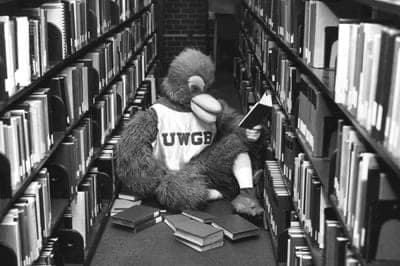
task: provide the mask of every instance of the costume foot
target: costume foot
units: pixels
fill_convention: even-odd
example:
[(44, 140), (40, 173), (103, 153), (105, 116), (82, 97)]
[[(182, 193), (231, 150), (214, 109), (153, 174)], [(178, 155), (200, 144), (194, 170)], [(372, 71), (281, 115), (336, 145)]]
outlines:
[(231, 202), (235, 211), (239, 213), (248, 215), (253, 216), (259, 215), (263, 213), (265, 211), (264, 210), (257, 199), (255, 195), (255, 193), (254, 189), (250, 188), (251, 189), (243, 189), (241, 190), (239, 195), (234, 198)]

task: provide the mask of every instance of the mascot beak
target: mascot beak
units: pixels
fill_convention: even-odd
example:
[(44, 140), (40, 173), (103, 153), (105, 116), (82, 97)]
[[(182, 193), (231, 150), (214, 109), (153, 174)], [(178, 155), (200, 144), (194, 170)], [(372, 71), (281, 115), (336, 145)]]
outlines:
[(205, 89), (205, 83), (202, 77), (197, 75), (193, 75), (188, 79), (188, 83), (191, 93), (192, 97), (190, 106), (194, 114), (201, 120), (207, 123), (211, 123), (215, 122), (218, 114), (222, 111), (222, 107), (220, 103), (214, 98), (210, 95), (204, 93)]
[(191, 101), (191, 109), (192, 111), (196, 116), (198, 118), (204, 122), (208, 123), (212, 123), (216, 121), (217, 115), (222, 112), (222, 106), (219, 102), (219, 101), (212, 97), (211, 95), (207, 94), (199, 94), (195, 96), (194, 96)]

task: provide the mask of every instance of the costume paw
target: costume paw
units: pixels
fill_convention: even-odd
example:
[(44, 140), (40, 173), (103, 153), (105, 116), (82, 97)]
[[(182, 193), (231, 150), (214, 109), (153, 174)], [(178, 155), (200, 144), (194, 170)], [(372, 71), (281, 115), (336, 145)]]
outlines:
[(255, 142), (260, 138), (261, 134), (262, 125), (257, 125), (250, 129), (246, 129), (246, 134), (247, 140), (251, 142)]
[(248, 215), (253, 216), (260, 215), (264, 210), (260, 204), (255, 196), (254, 189), (243, 189), (238, 196), (237, 196), (231, 202), (235, 211), (239, 213)]

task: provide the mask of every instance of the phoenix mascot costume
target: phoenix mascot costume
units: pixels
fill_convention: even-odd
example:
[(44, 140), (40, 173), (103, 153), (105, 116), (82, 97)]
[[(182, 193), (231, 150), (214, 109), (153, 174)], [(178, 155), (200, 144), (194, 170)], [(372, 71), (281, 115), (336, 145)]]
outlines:
[(145, 198), (154, 198), (167, 209), (176, 211), (186, 209), (200, 208), (206, 204), (208, 200), (223, 198), (231, 200), (236, 210), (243, 213), (254, 215), (259, 214), (262, 210), (253, 193), (253, 181), (249, 177), (250, 148), (259, 137), (257, 132), (250, 133), (237, 126), (242, 116), (235, 112), (224, 103), (210, 96), (207, 92), (214, 80), (215, 67), (210, 57), (195, 49), (186, 48), (171, 63), (167, 74), (162, 83), (162, 96), (148, 110), (137, 113), (127, 127), (117, 148), (117, 174), (124, 185), (135, 194)]

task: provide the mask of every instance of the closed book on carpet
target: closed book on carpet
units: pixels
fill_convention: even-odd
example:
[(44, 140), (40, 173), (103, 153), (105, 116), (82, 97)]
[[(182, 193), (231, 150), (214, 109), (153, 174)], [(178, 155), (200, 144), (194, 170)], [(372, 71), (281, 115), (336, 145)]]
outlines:
[(182, 223), (178, 223), (175, 225), (176, 229), (174, 235), (201, 246), (208, 245), (214, 243), (223, 239), (223, 231), (220, 229), (214, 228), (212, 225), (204, 224), (190, 219)]
[(134, 231), (134, 232), (138, 232), (154, 225), (159, 223), (163, 221), (163, 217), (162, 216), (158, 216), (156, 217), (141, 223), (135, 226)]
[(184, 223), (188, 221), (189, 220), (190, 222), (190, 218), (181, 214), (175, 214), (173, 215), (168, 215), (164, 217), (164, 222), (174, 231), (176, 231), (176, 228), (177, 224), (182, 223)]
[(202, 252), (219, 247), (223, 246), (223, 239), (219, 241), (206, 245), (202, 246), (198, 245), (187, 240), (179, 237), (174, 238), (179, 242), (184, 244), (200, 252)]
[(159, 216), (160, 212), (160, 210), (159, 209), (148, 206), (143, 205), (139, 205), (127, 209), (119, 213), (112, 216), (112, 222), (115, 224), (121, 225), (132, 228), (133, 229), (140, 224), (146, 221)]
[(111, 208), (111, 210), (110, 215), (112, 216), (116, 215), (116, 214), (126, 210), (127, 209), (141, 204), (141, 200), (135, 201), (128, 200), (124, 199), (116, 198), (118, 199), (115, 199)]
[(223, 216), (215, 217), (214, 222), (211, 223), (215, 227), (223, 230), (225, 235), (232, 240), (236, 240), (248, 237), (257, 236), (259, 235), (259, 228), (245, 219), (239, 215), (235, 214), (230, 214), (232, 215), (227, 215)]
[(211, 223), (213, 220), (214, 216), (206, 212), (194, 210), (184, 210), (183, 212), (182, 210), (182, 215), (186, 216), (194, 220), (204, 223)]

